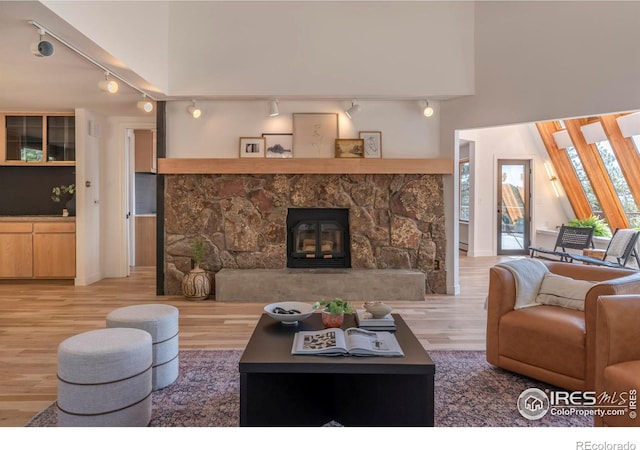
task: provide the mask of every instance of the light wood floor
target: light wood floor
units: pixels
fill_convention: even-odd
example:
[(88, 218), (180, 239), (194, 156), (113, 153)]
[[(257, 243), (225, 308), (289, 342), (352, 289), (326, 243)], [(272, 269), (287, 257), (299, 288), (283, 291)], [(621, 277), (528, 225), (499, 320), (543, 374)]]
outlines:
[[(59, 284), (0, 283), (0, 427), (24, 426), (31, 417), (56, 399), (56, 352), (58, 344), (66, 338), (81, 332), (105, 327), (105, 314), (118, 307), (147, 302), (172, 304), (180, 309), (180, 349), (242, 349), (249, 338), (256, 322), (262, 312), (263, 303), (222, 303), (213, 301), (193, 302), (174, 296), (159, 297), (155, 295), (155, 271), (151, 268), (136, 268), (128, 278), (106, 279), (85, 288)], [(483, 350), (486, 320), (483, 306), (487, 292), (489, 267), (503, 258), (492, 257), (470, 258), (461, 255), (460, 264), (461, 295), (455, 296), (427, 296), (424, 302), (391, 302), (395, 312), (400, 313), (427, 350)]]

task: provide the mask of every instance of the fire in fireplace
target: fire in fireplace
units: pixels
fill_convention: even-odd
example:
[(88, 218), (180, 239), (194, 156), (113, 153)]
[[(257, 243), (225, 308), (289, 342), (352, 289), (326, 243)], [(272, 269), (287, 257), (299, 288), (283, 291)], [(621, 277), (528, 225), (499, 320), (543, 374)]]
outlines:
[(348, 209), (336, 208), (289, 208), (287, 218), (287, 267), (294, 268), (351, 268), (350, 253), (349, 232)]

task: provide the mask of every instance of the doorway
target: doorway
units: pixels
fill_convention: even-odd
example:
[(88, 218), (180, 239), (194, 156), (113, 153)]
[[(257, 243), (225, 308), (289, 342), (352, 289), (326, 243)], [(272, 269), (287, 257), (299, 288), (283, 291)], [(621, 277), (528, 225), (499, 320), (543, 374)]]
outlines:
[(154, 267), (156, 263), (156, 135), (155, 129), (139, 128), (126, 128), (126, 135), (126, 189), (127, 207), (126, 214), (128, 238), (128, 274), (132, 266)]
[(498, 159), (497, 214), (497, 255), (527, 255), (530, 243), (530, 188), (531, 162), (527, 160)]

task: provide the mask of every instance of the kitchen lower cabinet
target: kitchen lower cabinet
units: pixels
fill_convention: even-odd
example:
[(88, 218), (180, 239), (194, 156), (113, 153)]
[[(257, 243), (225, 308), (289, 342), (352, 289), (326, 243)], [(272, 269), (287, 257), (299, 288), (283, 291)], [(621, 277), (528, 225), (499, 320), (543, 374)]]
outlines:
[(38, 223), (34, 224), (33, 244), (33, 252), (34, 278), (75, 278), (76, 270), (76, 254), (75, 231), (75, 223), (66, 223)]
[(9, 279), (73, 279), (76, 275), (76, 245), (75, 222), (26, 222), (6, 222), (0, 222), (0, 278)]
[(135, 216), (135, 266), (156, 266), (156, 216)]
[(33, 275), (33, 255), (32, 223), (0, 223), (0, 278), (31, 278)]

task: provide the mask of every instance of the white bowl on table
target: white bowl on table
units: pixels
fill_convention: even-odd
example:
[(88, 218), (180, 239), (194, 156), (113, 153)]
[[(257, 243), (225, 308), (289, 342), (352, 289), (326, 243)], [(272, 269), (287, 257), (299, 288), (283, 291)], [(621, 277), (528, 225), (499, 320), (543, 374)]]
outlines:
[[(272, 318), (279, 321), (284, 325), (296, 325), (301, 320), (308, 318), (314, 311), (312, 304), (294, 301), (286, 301), (284, 302), (278, 302), (267, 305), (264, 308), (265, 313), (269, 315)], [(281, 308), (284, 310), (293, 312), (287, 314), (274, 312), (277, 308)]]

